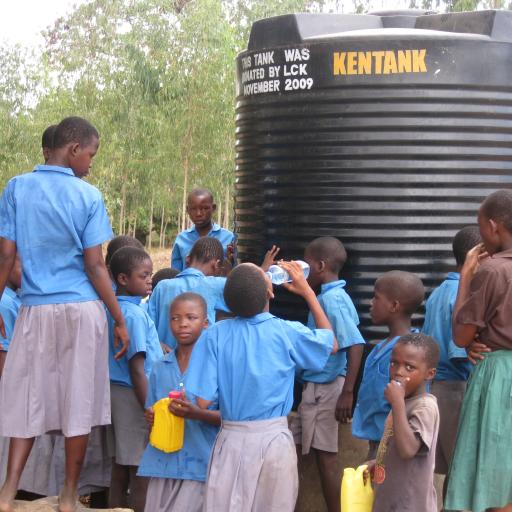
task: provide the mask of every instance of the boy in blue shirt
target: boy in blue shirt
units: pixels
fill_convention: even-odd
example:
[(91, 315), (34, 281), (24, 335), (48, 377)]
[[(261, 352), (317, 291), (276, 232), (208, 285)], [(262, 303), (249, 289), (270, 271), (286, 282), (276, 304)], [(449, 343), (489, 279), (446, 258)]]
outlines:
[(302, 269), (297, 262), (280, 262), (293, 280), (284, 287), (303, 297), (308, 304), (317, 328), (312, 330), (297, 322), (284, 321), (269, 314), (269, 300), (273, 297), (272, 284), (261, 268), (249, 263), (241, 264), (233, 269), (227, 279), (224, 294), (226, 304), (237, 317), (221, 321), (207, 329), (194, 348), (188, 372), (188, 391), (195, 395), (199, 406), (205, 408), (217, 400), (223, 422), (211, 456), (204, 511), (244, 510), (265, 511), (271, 510), (292, 511), (296, 502), (298, 487), (297, 460), (293, 438), (288, 428), (287, 417), (293, 403), (293, 385), (296, 368), (320, 371), (325, 365), (330, 354), (337, 352), (337, 345), (329, 322), (314, 293), (305, 280)]
[(363, 376), (358, 393), (358, 397), (352, 425), (352, 434), (356, 437), (369, 440), (369, 447), (368, 460), (374, 459), (384, 431), (384, 424), (391, 407), (389, 403), (384, 396), (384, 391), (389, 381), (389, 370), (391, 354), (394, 347), (400, 337), (411, 333), (411, 317), (423, 302), (425, 293), (422, 281), (414, 274), (402, 271), (390, 271), (378, 278), (374, 287), (374, 295), (371, 302), (370, 312), (373, 325), (385, 325), (389, 331), (388, 336), (374, 347), (366, 359)]
[(436, 375), (431, 385), (431, 393), (437, 398), (440, 414), (440, 422), (439, 437), (436, 453), (436, 473), (446, 475), (451, 461), (455, 445), (461, 407), (467, 383), (471, 370), (465, 349), (459, 347), (454, 343), (452, 333), (452, 315), (456, 300), (460, 277), (460, 270), (465, 262), (466, 256), (470, 249), (481, 243), (480, 229), (476, 226), (467, 226), (458, 232), (454, 237), (452, 247), (457, 266), (457, 272), (450, 272), (444, 282), (432, 292), (426, 304), (425, 322), (422, 331), (435, 339), (440, 349), (440, 357)]
[(205, 188), (195, 188), (189, 194), (187, 200), (187, 212), (191, 220), (194, 225), (178, 234), (171, 255), (171, 267), (181, 271), (188, 267), (187, 257), (196, 241), (203, 237), (212, 237), (220, 241), (224, 250), (224, 255), (229, 261), (231, 265), (236, 265), (236, 237), (232, 232), (221, 227), (212, 221), (212, 216), (216, 209), (216, 205), (211, 191)]
[[(340, 349), (336, 354), (330, 356), (324, 368), (320, 371), (303, 371), (300, 376), (304, 384), (302, 398), (296, 415), (290, 425), (297, 446), (298, 456), (308, 454), (311, 448), (315, 453), (325, 501), (330, 512), (339, 510), (339, 487), (340, 476), (337, 469), (338, 435), (338, 421), (345, 423), (352, 417), (353, 395), (354, 389), (360, 366), (365, 342), (358, 328), (359, 319), (352, 301), (344, 289), (346, 282), (339, 279), (339, 274), (347, 258), (345, 248), (339, 240), (333, 237), (321, 237), (312, 241), (305, 249), (304, 259), (310, 266), (308, 281), (313, 289), (320, 288), (321, 292), (317, 298), (332, 327)], [(308, 327), (315, 329), (315, 323), (311, 313), (308, 318)]]
[(109, 264), (110, 270), (117, 286), (116, 296), (125, 319), (131, 342), (125, 357), (116, 361), (113, 333), (113, 319), (109, 317), (109, 364), (111, 387), (113, 450), (112, 482), (110, 488), (109, 507), (126, 507), (128, 489), (131, 506), (136, 512), (143, 512), (147, 486), (147, 480), (136, 475), (138, 466), (147, 442), (147, 429), (144, 414), (149, 376), (153, 365), (164, 356), (153, 321), (140, 305), (141, 297), (148, 295), (151, 291), (152, 262), (148, 254), (143, 250), (135, 247), (125, 246), (114, 253)]
[(4, 322), (4, 330), (0, 332), (0, 380), (1, 378), (5, 361), (14, 329), (14, 325), (17, 317), (21, 302), (16, 292), (21, 286), (21, 270), (19, 258), (16, 258), (16, 261), (10, 273), (3, 293), (0, 300), (0, 313)]
[[(9, 459), (6, 480), (0, 492), (0, 511), (10, 512), (23, 469), (36, 437), (50, 431), (61, 431), (65, 437), (66, 479), (59, 497), (59, 512), (75, 511), (77, 485), (91, 427), (110, 423), (110, 409), (108, 383), (108, 336), (104, 304), (116, 320), (115, 337), (123, 343), (116, 357), (121, 357), (128, 347), (129, 340), (123, 316), (114, 295), (102, 253), (102, 244), (113, 235), (100, 191), (80, 178), (87, 176), (99, 145), (98, 131), (84, 119), (73, 117), (63, 120), (55, 129), (50, 157), (46, 165), (37, 166), (33, 172), (14, 177), (7, 185), (0, 203), (0, 292), (3, 293), (8, 276), (18, 252), (22, 268), (22, 304), (0, 386), (0, 410), (10, 412), (0, 415), (0, 435), (11, 437)], [(0, 331), (4, 324), (0, 318)]]
[[(221, 420), (218, 410), (203, 410), (196, 405), (196, 397), (187, 392), (187, 371), (191, 355), (197, 340), (208, 324), (205, 301), (200, 295), (188, 292), (177, 296), (171, 305), (170, 316), (171, 329), (177, 342), (176, 349), (167, 354), (164, 359), (154, 365), (149, 381), (148, 394), (146, 402), (148, 421), (152, 427), (154, 417), (152, 407), (157, 401), (168, 396), (170, 391), (180, 390), (184, 383), (183, 399), (173, 399), (169, 407), (170, 411), (177, 416), (185, 418), (185, 429), (183, 447), (176, 452), (165, 453), (148, 443), (139, 467), (138, 475), (150, 478), (146, 501), (146, 512), (170, 512), (184, 510), (188, 512), (202, 512), (204, 500), (204, 490), (208, 463)], [(210, 409), (216, 409), (218, 405), (214, 404)]]
[(216, 318), (216, 311), (229, 312), (224, 302), (223, 294), (226, 277), (216, 277), (223, 262), (224, 254), (222, 246), (217, 239), (209, 237), (203, 237), (195, 243), (189, 256), (190, 266), (181, 272), (173, 279), (163, 281), (156, 287), (147, 304), (148, 313), (155, 323), (160, 341), (172, 349), (176, 347), (176, 341), (169, 327), (169, 312), (172, 301), (180, 294), (188, 291), (197, 293), (203, 297), (207, 305), (207, 316), (209, 324), (214, 325)]

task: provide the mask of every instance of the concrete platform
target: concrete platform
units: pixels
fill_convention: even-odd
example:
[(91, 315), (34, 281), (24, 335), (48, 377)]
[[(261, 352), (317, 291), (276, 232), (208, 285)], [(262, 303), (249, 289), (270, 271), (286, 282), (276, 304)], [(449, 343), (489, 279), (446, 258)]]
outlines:
[[(14, 508), (15, 512), (58, 512), (57, 503), (57, 497), (47, 497), (49, 498), (44, 498), (34, 501), (29, 502), (25, 501), (15, 501), (15, 505)], [(133, 512), (132, 509), (119, 508), (111, 509), (90, 509), (83, 506), (79, 505), (76, 512)]]

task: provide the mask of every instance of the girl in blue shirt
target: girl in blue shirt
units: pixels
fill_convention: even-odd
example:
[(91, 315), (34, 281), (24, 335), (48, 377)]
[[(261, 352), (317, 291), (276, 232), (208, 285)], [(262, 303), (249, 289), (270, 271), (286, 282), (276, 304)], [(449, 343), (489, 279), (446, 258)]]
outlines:
[(154, 324), (140, 304), (142, 297), (151, 293), (152, 262), (148, 254), (142, 249), (127, 246), (115, 251), (109, 263), (110, 270), (117, 286), (117, 298), (124, 315), (131, 342), (125, 357), (116, 361), (114, 355), (113, 320), (109, 318), (110, 332), (110, 351), (109, 364), (111, 387), (113, 453), (114, 457), (109, 502), (110, 507), (125, 507), (129, 496), (130, 506), (137, 512), (144, 512), (147, 479), (137, 477), (137, 468), (147, 442), (147, 430), (144, 413), (149, 377), (153, 364), (163, 357), (163, 353)]
[[(206, 411), (197, 406), (195, 396), (183, 390), (183, 399), (173, 399), (169, 407), (172, 413), (185, 419), (184, 445), (178, 452), (166, 453), (148, 444), (140, 463), (138, 475), (150, 478), (146, 501), (146, 512), (160, 511), (167, 512), (182, 510), (189, 512), (201, 512), (203, 507), (204, 489), (208, 462), (220, 423), (220, 414), (215, 403)], [(208, 324), (206, 313), (206, 303), (200, 295), (188, 292), (180, 295), (173, 300), (170, 312), (170, 325), (177, 344), (176, 349), (165, 356), (163, 360), (155, 364), (150, 377), (147, 400), (147, 411), (148, 423), (152, 426), (154, 414), (151, 405), (166, 397), (170, 391), (186, 388), (188, 365), (195, 343)]]

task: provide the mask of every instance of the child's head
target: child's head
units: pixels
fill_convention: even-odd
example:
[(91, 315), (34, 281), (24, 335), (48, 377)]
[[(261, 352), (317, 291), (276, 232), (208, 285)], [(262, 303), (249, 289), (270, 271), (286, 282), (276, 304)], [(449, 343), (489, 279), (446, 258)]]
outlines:
[(388, 325), (395, 318), (399, 316), (409, 318), (418, 308), (424, 300), (425, 292), (423, 284), (420, 278), (409, 272), (395, 270), (388, 272), (379, 277), (376, 282), (374, 288), (374, 295), (371, 301), (370, 312), (373, 324), (378, 325)]
[(85, 119), (78, 117), (69, 117), (62, 120), (55, 129), (53, 140), (53, 146), (52, 153), (59, 153), (61, 162), (73, 170), (75, 175), (80, 178), (86, 176), (89, 172), (94, 157), (99, 147), (99, 134), (95, 127)]
[(197, 229), (206, 228), (210, 226), (213, 213), (216, 211), (216, 204), (215, 204), (212, 192), (208, 189), (204, 188), (195, 188), (188, 194), (187, 201), (187, 213)]
[(487, 251), (491, 255), (503, 250), (504, 240), (512, 238), (512, 191), (508, 190), (500, 190), (489, 195), (483, 202), (480, 207), (478, 215), (478, 222), (481, 236)]
[(187, 259), (189, 266), (201, 270), (205, 275), (210, 276), (218, 275), (223, 263), (224, 257), (224, 250), (220, 241), (212, 237), (203, 237), (195, 242)]
[(118, 295), (138, 296), (144, 297), (151, 293), (152, 287), (151, 277), (152, 275), (152, 262), (150, 256), (142, 249), (134, 247), (123, 247), (114, 253), (110, 261), (110, 270), (117, 287), (117, 291)]
[(204, 329), (208, 326), (207, 311), (207, 305), (203, 297), (198, 294), (190, 292), (186, 292), (177, 296), (173, 301), (170, 307), (170, 327), (173, 335), (177, 341), (178, 345), (190, 345), (195, 343)]
[(422, 391), (427, 381), (432, 380), (435, 376), (440, 354), (438, 345), (433, 338), (422, 333), (412, 333), (400, 337), (393, 348), (390, 365), (390, 379), (400, 382), (401, 386), (405, 386), (405, 396), (408, 397)]
[(133, 237), (128, 235), (120, 235), (115, 237), (108, 243), (106, 253), (105, 259), (105, 263), (108, 267), (112, 258), (113, 254), (118, 250), (123, 247), (134, 247), (144, 250), (144, 245), (140, 241)]
[(42, 150), (45, 163), (47, 162), (50, 157), (53, 147), (53, 143), (54, 135), (57, 125), (49, 125), (44, 131), (42, 135)]
[(251, 263), (244, 263), (235, 267), (231, 272), (227, 278), (224, 290), (224, 298), (227, 306), (237, 316), (248, 318), (267, 310), (269, 299), (273, 298), (272, 283), (261, 268)]
[(310, 242), (305, 250), (304, 259), (310, 266), (310, 272), (308, 278), (309, 284), (314, 288), (322, 284), (336, 280), (347, 259), (347, 253), (342, 243), (337, 238), (331, 237), (319, 237)]
[(172, 279), (177, 276), (180, 272), (176, 269), (171, 267), (161, 269), (154, 274), (152, 278), (152, 285), (153, 291), (158, 283), (163, 280)]
[(465, 261), (467, 253), (475, 246), (482, 242), (478, 225), (471, 225), (463, 228), (457, 232), (453, 240), (452, 246), (453, 252), (456, 262), (458, 268), (462, 267)]

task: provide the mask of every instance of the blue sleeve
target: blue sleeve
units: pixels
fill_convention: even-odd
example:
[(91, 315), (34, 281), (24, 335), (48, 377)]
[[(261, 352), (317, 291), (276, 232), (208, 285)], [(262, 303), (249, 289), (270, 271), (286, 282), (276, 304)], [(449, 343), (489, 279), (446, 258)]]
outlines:
[(226, 281), (226, 278), (222, 277), (215, 277), (213, 282), (215, 289), (215, 304), (214, 309), (230, 313), (231, 311), (227, 306), (224, 299), (224, 289)]
[(175, 268), (177, 270), (182, 271), (183, 269), (182, 259), (181, 256), (179, 246), (176, 240), (172, 250), (171, 257), (171, 267)]
[(98, 196), (92, 206), (86, 225), (82, 234), (82, 244), (84, 249), (94, 247), (103, 243), (113, 237), (112, 229), (103, 200), (98, 191)]
[(357, 315), (352, 305), (347, 303), (341, 295), (333, 298), (327, 298), (322, 306), (330, 322), (339, 345), (340, 350), (347, 349), (351, 346), (358, 344), (365, 344), (365, 341), (360, 332), (357, 326), (359, 322)]
[(148, 408), (153, 406), (158, 399), (157, 390), (157, 376), (155, 371), (157, 367), (154, 367), (150, 374), (148, 382), (147, 394), (146, 398), (145, 407)]
[(153, 290), (147, 303), (146, 310), (149, 316), (157, 326), (158, 322), (158, 299), (160, 294), (159, 292), (160, 288), (157, 284), (157, 287)]
[[(462, 359), (467, 360), (467, 353), (465, 349), (456, 345), (453, 340), (453, 335), (451, 321), (448, 327), (450, 334), (450, 340), (447, 347), (448, 353), (448, 358), (451, 360), (456, 359), (460, 360)], [(456, 299), (456, 293), (450, 298), (450, 319), (453, 319), (453, 312)]]
[(210, 334), (211, 328), (204, 330), (194, 347), (187, 372), (186, 384), (186, 388), (191, 394), (208, 401), (218, 401), (218, 392), (217, 349), (215, 337)]
[(307, 370), (319, 371), (323, 369), (332, 351), (334, 340), (333, 332), (327, 329), (311, 329), (298, 322), (287, 321), (281, 320), (292, 346), (291, 355), (297, 366), (302, 369)]
[(0, 200), (0, 237), (16, 242), (16, 210), (14, 198), (14, 193), (15, 179), (11, 179), (8, 183), (4, 191)]
[(125, 320), (127, 329), (130, 339), (129, 347), (126, 354), (127, 361), (130, 361), (137, 353), (146, 353), (146, 328), (144, 320), (142, 317), (131, 315), (126, 315)]

